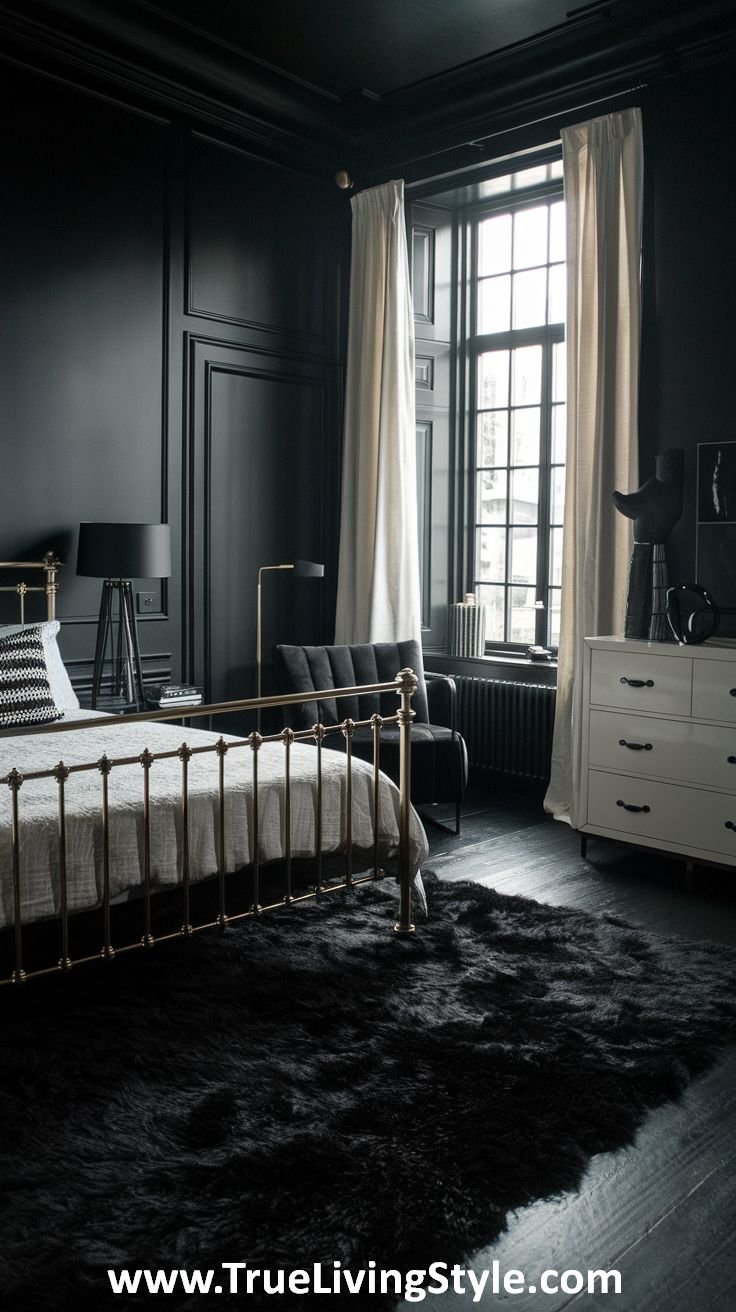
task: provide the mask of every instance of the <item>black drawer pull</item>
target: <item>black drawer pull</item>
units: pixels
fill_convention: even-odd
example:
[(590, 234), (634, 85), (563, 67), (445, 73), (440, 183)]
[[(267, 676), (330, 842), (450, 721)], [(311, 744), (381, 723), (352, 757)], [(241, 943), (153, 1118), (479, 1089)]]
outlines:
[[(630, 742), (622, 738), (619, 741), (619, 745), (623, 746), (631, 750), (637, 751), (644, 750), (649, 751), (653, 750), (653, 745), (649, 742), (642, 743), (634, 742)], [(736, 758), (733, 758), (734, 763), (736, 763)]]
[(724, 825), (725, 828), (736, 831), (736, 824), (732, 821), (726, 821)]
[(730, 695), (733, 697), (736, 697), (736, 688), (732, 688), (730, 691)]
[(730, 764), (736, 764), (736, 756), (732, 755), (728, 756), (727, 761)]
[(646, 804), (641, 806), (627, 803), (619, 799), (616, 804), (629, 812), (644, 813), (650, 813), (650, 807)]
[[(650, 679), (645, 680), (639, 679), (631, 679), (621, 675), (620, 682), (633, 688), (638, 688), (645, 687), (650, 688), (654, 686), (654, 681)], [(736, 695), (736, 690), (734, 690), (734, 695)]]

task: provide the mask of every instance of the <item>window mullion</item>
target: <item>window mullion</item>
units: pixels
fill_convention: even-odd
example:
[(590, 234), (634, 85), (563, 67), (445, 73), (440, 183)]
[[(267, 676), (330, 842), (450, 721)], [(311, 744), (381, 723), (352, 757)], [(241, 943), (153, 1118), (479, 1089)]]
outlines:
[(467, 513), (464, 532), (465, 552), (462, 566), (463, 592), (467, 590), (469, 580), (475, 573), (476, 565), (477, 519), (478, 409), (478, 354), (474, 348), (478, 309), (478, 225), (468, 221), (464, 226), (464, 285), (467, 291), (466, 313), (463, 320), (463, 327), (468, 347), (465, 377), (467, 391), (464, 418), (464, 429), (467, 436), (463, 491)]
[(548, 627), (548, 590), (547, 585), (549, 562), (549, 527), (551, 515), (551, 398), (552, 344), (549, 338), (543, 345), (542, 368), (542, 403), (540, 419), (539, 519), (537, 567), (537, 589), (536, 602), (543, 602), (543, 607), (536, 611), (535, 642), (545, 647)]

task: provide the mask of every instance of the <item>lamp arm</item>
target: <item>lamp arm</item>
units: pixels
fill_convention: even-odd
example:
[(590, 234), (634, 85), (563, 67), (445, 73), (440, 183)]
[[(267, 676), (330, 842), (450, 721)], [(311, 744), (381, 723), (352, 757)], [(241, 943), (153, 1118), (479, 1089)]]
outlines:
[(280, 564), (268, 566), (261, 566), (258, 571), (258, 577), (260, 582), (261, 574), (268, 571), (281, 570), (293, 570), (295, 567), (293, 563), (289, 563), (287, 564)]
[(257, 680), (256, 694), (259, 699), (261, 695), (262, 636), (261, 602), (262, 598), (262, 574), (269, 571), (280, 570), (294, 570), (294, 563), (266, 566), (261, 566), (258, 571), (257, 588), (256, 629), (256, 672)]
[(262, 592), (261, 583), (261, 570), (259, 570), (257, 588), (256, 629), (256, 695), (259, 699), (261, 695), (261, 596)]

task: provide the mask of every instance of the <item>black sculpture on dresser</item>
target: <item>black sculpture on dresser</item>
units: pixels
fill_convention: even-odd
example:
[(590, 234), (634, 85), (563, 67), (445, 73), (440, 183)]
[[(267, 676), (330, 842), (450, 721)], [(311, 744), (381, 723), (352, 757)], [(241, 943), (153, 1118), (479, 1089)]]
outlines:
[(665, 545), (683, 510), (684, 449), (665, 450), (656, 457), (655, 474), (636, 491), (629, 493), (614, 491), (612, 495), (616, 508), (627, 517), (634, 520), (634, 543), (630, 567), (625, 624), (625, 637), (664, 641), (668, 635), (666, 614), (667, 572)]

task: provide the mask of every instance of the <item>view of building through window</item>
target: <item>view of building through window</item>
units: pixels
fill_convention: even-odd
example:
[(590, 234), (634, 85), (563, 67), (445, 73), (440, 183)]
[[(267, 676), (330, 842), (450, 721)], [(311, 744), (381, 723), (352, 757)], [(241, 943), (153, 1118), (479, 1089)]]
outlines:
[(467, 341), (474, 377), (475, 512), (473, 585), (479, 602), (487, 607), (486, 637), (489, 643), (558, 645), (565, 446), (565, 203), (557, 197), (510, 204), (475, 220), (473, 278), (475, 330)]

